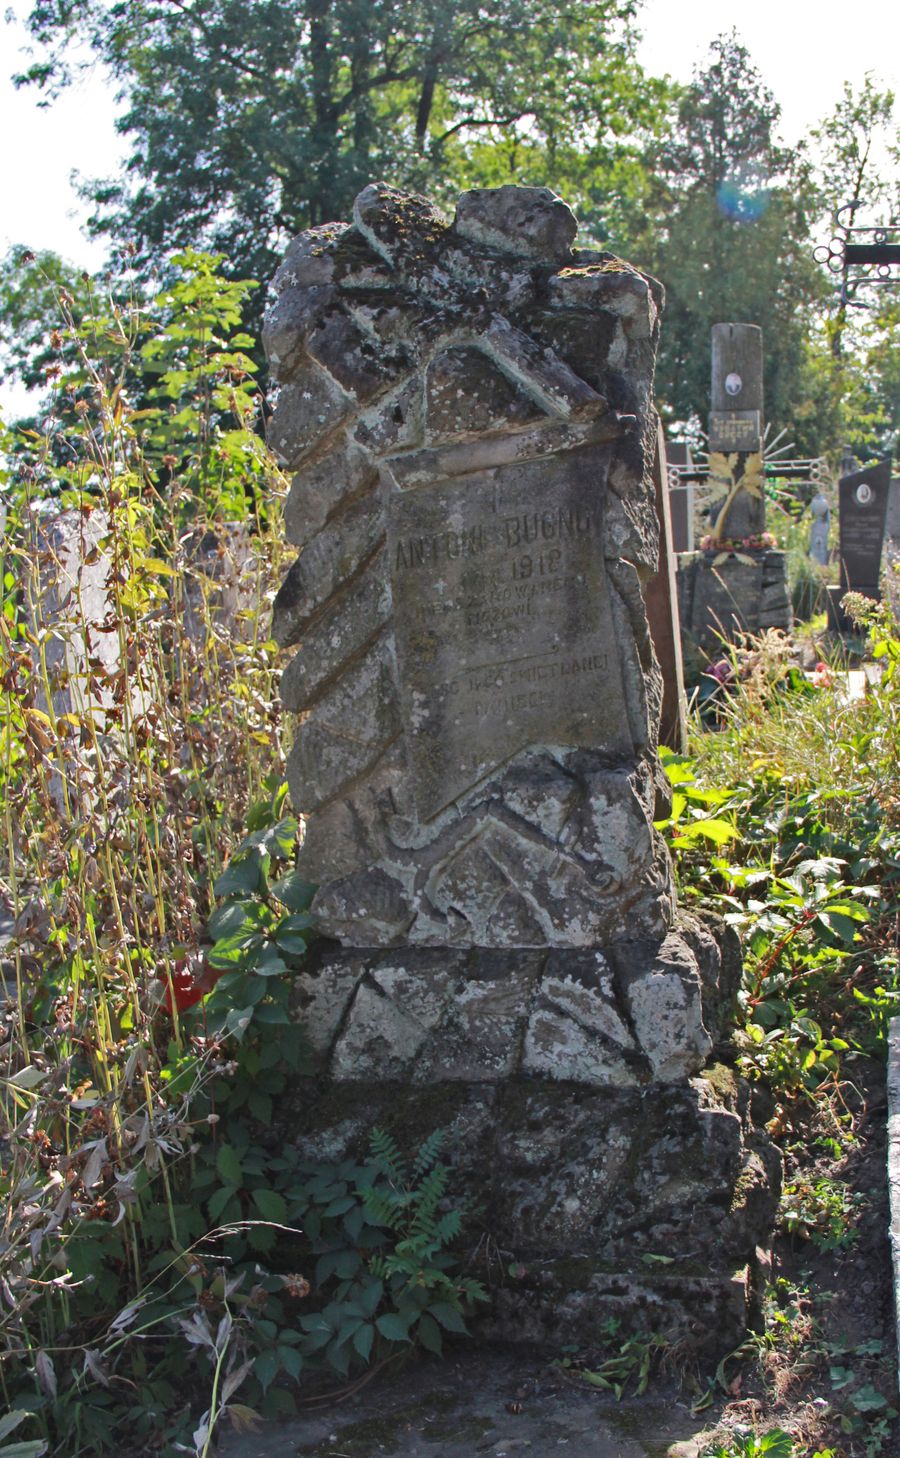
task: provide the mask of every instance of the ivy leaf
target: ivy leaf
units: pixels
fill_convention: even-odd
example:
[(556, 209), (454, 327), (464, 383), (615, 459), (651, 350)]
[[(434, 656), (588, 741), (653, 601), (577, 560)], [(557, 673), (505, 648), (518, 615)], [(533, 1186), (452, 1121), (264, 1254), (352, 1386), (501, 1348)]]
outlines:
[(222, 897), (256, 892), (261, 889), (263, 878), (262, 858), (257, 851), (249, 854), (236, 856), (214, 883), (214, 892), (217, 897)]
[(216, 1166), (219, 1174), (226, 1183), (237, 1187), (241, 1185), (243, 1177), (243, 1170), (240, 1159), (233, 1147), (229, 1144), (223, 1143), (219, 1148), (216, 1159)]
[(315, 920), (306, 913), (299, 913), (283, 918), (274, 929), (273, 934), (276, 943), (284, 951), (291, 955), (300, 956), (305, 953), (307, 945), (307, 938), (305, 933)]
[(858, 934), (858, 922), (868, 918), (855, 916), (845, 910), (830, 909), (817, 913), (816, 920), (845, 942), (852, 942)]
[(279, 1360), (282, 1367), (292, 1379), (296, 1380), (299, 1376), (303, 1365), (303, 1358), (301, 1353), (292, 1347), (280, 1345), (277, 1350)]
[(258, 933), (240, 931), (218, 939), (206, 956), (210, 966), (228, 971), (243, 970), (252, 964), (254, 955), (264, 946), (264, 938)]
[(225, 1023), (226, 1030), (240, 1040), (253, 1020), (254, 1009), (252, 1005), (233, 1009), (228, 1013)]
[(360, 1326), (353, 1335), (353, 1347), (364, 1362), (368, 1362), (372, 1348), (375, 1329), (371, 1323), (367, 1323)]
[(731, 823), (721, 818), (701, 818), (684, 824), (680, 829), (674, 844), (679, 845), (686, 844), (700, 835), (718, 845), (724, 845), (729, 841), (739, 837), (739, 833)]
[(307, 911), (317, 890), (317, 886), (300, 878), (294, 871), (284, 875), (272, 882), (271, 889), (280, 901), (293, 912), (299, 913)]
[(410, 1313), (410, 1318), (405, 1318), (396, 1313), (388, 1313), (377, 1318), (375, 1323), (378, 1330), (389, 1342), (410, 1342), (408, 1331), (409, 1323), (416, 1313)]
[(276, 946), (268, 942), (255, 962), (253, 971), (259, 976), (264, 977), (280, 976), (288, 972), (287, 965), (279, 954)]
[(253, 1190), (252, 1195), (252, 1200), (264, 1218), (278, 1224), (284, 1224), (287, 1220), (287, 1204), (283, 1197), (274, 1190), (264, 1188)]
[(432, 1316), (448, 1331), (463, 1334), (468, 1334), (464, 1319), (458, 1309), (449, 1303), (439, 1302), (430, 1306), (429, 1310)]
[[(218, 1188), (208, 1200), (207, 1208), (210, 1220), (217, 1223), (221, 1220), (229, 1204), (237, 1194), (237, 1185), (227, 1184)], [(239, 1217), (239, 1209), (235, 1212)]]
[(383, 1282), (376, 1278), (369, 1281), (359, 1299), (360, 1306), (365, 1316), (373, 1316), (382, 1299), (384, 1292)]
[(416, 1333), (418, 1339), (426, 1349), (439, 1356), (442, 1355), (442, 1341), (440, 1329), (437, 1324), (429, 1314), (424, 1313), (418, 1324)]
[(279, 1365), (279, 1353), (275, 1350), (269, 1350), (262, 1352), (254, 1361), (254, 1373), (265, 1392), (275, 1378)]
[(254, 907), (256, 903), (239, 901), (227, 901), (222, 905), (215, 909), (209, 918), (207, 928), (210, 936), (214, 941), (235, 936), (246, 926), (252, 927), (249, 913)]
[(871, 1385), (866, 1385), (850, 1396), (849, 1401), (858, 1412), (870, 1412), (879, 1411), (888, 1407), (888, 1400)]

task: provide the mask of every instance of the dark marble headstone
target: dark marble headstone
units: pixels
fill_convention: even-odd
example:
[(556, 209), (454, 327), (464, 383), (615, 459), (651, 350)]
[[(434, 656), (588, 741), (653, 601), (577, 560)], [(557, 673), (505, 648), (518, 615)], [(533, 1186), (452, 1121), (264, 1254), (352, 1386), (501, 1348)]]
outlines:
[[(711, 336), (711, 409), (708, 422), (708, 444), (710, 456), (738, 457), (734, 463), (726, 462), (735, 480), (747, 473), (747, 461), (761, 456), (763, 421), (763, 365), (762, 332), (759, 326), (741, 323), (722, 323), (713, 326)], [(721, 516), (722, 501), (713, 509), (711, 521), (717, 523), (716, 533), (719, 537), (740, 539), (760, 534), (765, 530), (765, 503), (763, 497), (741, 489), (728, 506), (726, 514)]]
[(839, 484), (839, 510), (841, 585), (843, 592), (856, 591), (876, 600), (880, 599), (879, 578), (891, 479), (891, 460), (891, 456), (842, 478)]

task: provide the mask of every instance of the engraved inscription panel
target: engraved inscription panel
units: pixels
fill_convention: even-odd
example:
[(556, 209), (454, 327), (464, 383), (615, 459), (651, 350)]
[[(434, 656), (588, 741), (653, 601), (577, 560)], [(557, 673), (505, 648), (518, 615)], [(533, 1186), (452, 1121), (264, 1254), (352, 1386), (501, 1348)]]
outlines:
[(759, 410), (736, 410), (724, 412), (711, 412), (709, 416), (709, 433), (708, 446), (711, 451), (731, 452), (736, 451), (760, 451), (761, 417)]
[(394, 494), (388, 502), (388, 535), (400, 685), (414, 798), (420, 819), (429, 819), (521, 749), (540, 744), (597, 748), (616, 756), (632, 752), (602, 549), (602, 506), (610, 448), (591, 447), (542, 460), (530, 461)]

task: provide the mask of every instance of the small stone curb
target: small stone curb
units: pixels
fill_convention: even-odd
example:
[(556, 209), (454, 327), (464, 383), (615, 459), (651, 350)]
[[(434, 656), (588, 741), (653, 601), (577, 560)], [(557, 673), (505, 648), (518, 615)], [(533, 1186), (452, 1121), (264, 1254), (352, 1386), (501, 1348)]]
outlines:
[[(890, 1206), (890, 1225), (889, 1236), (892, 1256), (895, 1309), (897, 1323), (898, 1351), (900, 1351), (900, 1017), (894, 1017), (889, 1024), (887, 1081), (888, 1115), (887, 1168)], [(898, 1387), (900, 1387), (900, 1368), (898, 1368)]]

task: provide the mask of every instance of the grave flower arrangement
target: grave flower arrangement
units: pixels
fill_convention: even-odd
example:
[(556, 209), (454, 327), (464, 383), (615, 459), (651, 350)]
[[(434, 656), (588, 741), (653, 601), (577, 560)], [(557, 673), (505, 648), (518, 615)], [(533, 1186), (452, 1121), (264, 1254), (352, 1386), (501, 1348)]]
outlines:
[(717, 554), (714, 565), (724, 562), (730, 555), (751, 564), (754, 559), (750, 554), (771, 550), (777, 548), (777, 539), (773, 533), (767, 531), (740, 538), (725, 538), (707, 534), (700, 540), (700, 551)]
[(744, 494), (762, 500), (764, 492), (764, 466), (761, 454), (755, 453), (742, 459), (738, 452), (727, 455), (711, 451), (709, 458), (709, 485), (723, 489), (726, 494), (711, 526), (711, 533), (701, 540), (701, 550), (721, 552), (723, 561), (732, 553), (740, 557), (742, 551), (757, 551), (769, 549), (775, 545), (775, 540), (768, 531), (739, 539), (727, 537), (725, 531), (727, 518), (739, 494)]

